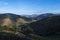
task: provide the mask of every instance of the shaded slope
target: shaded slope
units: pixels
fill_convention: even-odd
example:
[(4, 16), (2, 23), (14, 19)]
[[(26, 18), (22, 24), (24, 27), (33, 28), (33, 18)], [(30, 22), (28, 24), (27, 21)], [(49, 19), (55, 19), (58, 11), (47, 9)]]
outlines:
[(56, 15), (58, 16), (54, 16), (50, 17), (37, 21), (30, 24), (28, 25), (33, 28), (36, 34), (43, 35), (52, 35), (58, 32), (60, 32), (60, 15)]
[(0, 32), (0, 40), (33, 40), (33, 39), (23, 35), (21, 33), (17, 35), (15, 34), (3, 32)]

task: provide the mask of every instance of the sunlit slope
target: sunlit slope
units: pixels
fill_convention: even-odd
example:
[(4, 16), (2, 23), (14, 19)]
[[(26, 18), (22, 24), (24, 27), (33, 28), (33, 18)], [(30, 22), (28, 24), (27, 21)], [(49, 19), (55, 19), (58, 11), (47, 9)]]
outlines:
[(13, 24), (11, 20), (12, 19), (6, 18), (4, 19), (3, 20), (2, 26), (12, 26)]
[(19, 25), (23, 25), (28, 24), (34, 20), (24, 17), (23, 17), (19, 15), (8, 13), (6, 14), (0, 14), (0, 30), (2, 30), (7, 31), (5, 30), (10, 31), (17, 31), (15, 30), (19, 31), (17, 29), (21, 26)]

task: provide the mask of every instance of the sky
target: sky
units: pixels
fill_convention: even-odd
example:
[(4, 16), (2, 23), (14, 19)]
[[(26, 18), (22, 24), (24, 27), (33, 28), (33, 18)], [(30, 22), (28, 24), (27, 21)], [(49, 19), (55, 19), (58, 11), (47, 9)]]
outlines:
[(60, 0), (0, 0), (0, 13), (12, 13), (22, 15), (26, 15), (37, 14), (50, 13), (60, 13)]

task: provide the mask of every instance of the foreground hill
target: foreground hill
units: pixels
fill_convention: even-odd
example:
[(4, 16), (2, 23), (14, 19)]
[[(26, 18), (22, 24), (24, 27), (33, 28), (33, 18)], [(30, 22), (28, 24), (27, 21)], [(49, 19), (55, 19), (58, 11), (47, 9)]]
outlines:
[[(30, 38), (27, 36), (21, 33), (18, 35), (10, 33), (2, 32), (0, 32), (0, 40), (32, 40), (34, 39)], [(20, 36), (19, 37), (19, 35), (20, 35)]]
[(43, 36), (51, 35), (55, 34), (59, 34), (60, 30), (60, 15), (55, 15), (57, 16), (54, 16), (42, 19), (43, 20), (39, 20), (28, 25), (33, 28), (35, 33), (40, 35)]

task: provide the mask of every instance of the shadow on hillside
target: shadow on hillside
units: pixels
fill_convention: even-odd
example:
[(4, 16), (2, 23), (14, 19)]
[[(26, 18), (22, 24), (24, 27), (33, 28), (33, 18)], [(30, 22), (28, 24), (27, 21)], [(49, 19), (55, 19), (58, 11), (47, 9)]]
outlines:
[(0, 35), (0, 40), (20, 40), (22, 39), (17, 36), (18, 35), (7, 33), (1, 32)]

